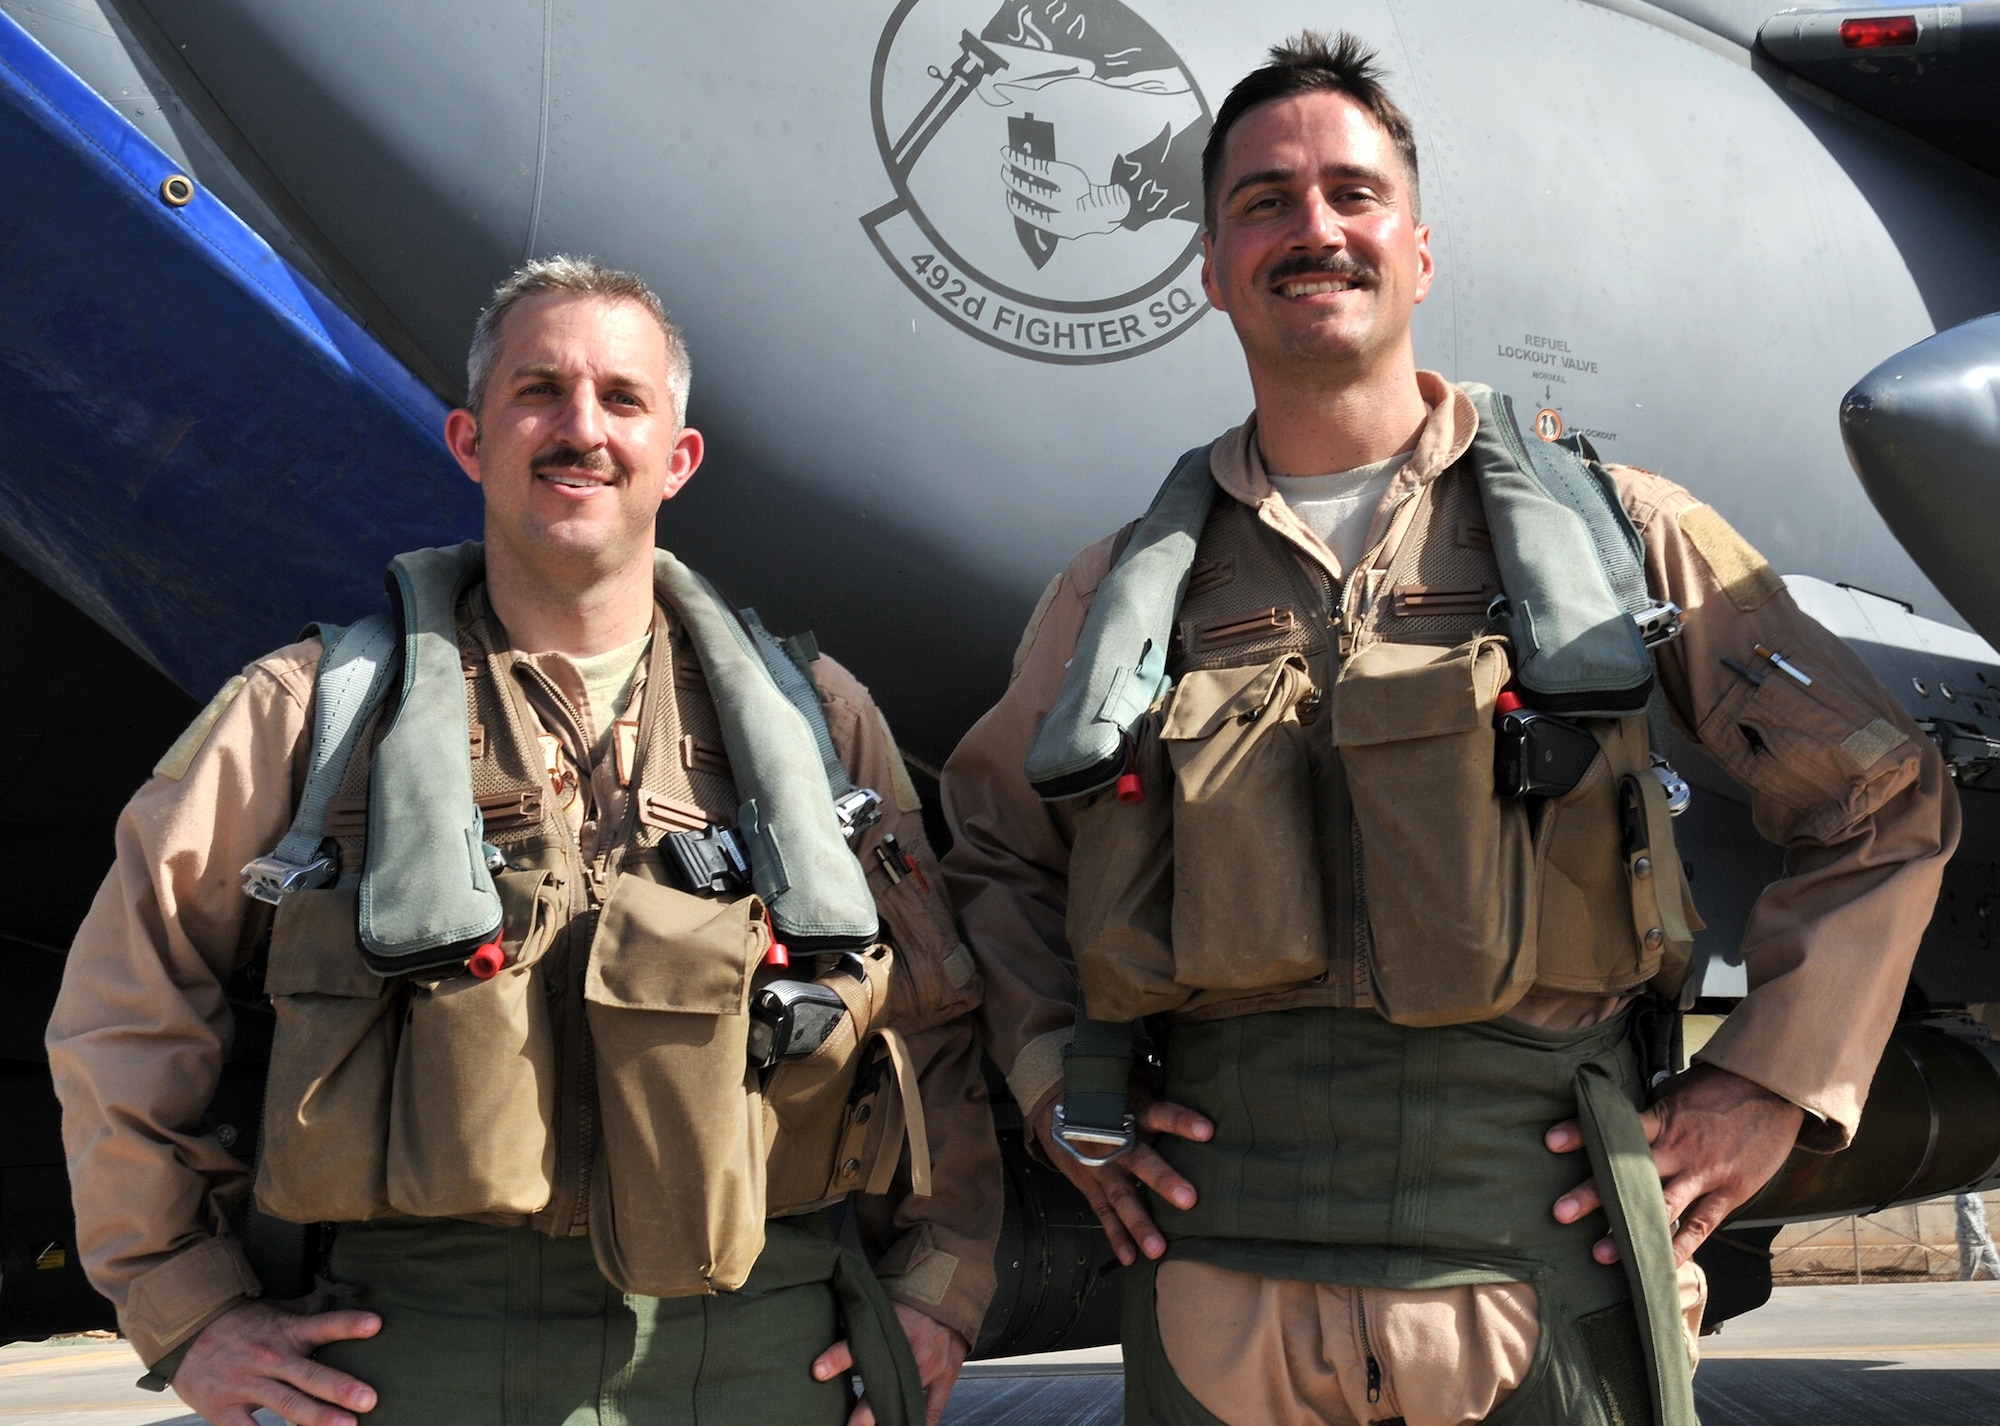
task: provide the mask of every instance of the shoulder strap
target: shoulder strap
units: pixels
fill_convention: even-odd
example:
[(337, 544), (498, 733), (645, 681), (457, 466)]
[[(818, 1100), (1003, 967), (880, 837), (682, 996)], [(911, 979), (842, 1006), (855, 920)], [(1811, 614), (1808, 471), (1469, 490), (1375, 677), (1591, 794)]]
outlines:
[(1043, 800), (1080, 797), (1112, 783), (1124, 768), (1126, 743), (1145, 712), (1167, 691), (1166, 655), (1173, 625), (1216, 492), (1209, 464), (1210, 445), (1183, 454), (1099, 587), (1083, 627), (1062, 691), (1036, 736), (1025, 763), (1025, 775)]
[(321, 624), (307, 627), (306, 634), (317, 632), (325, 645), (315, 684), (313, 750), (303, 793), (287, 835), (272, 853), (245, 866), (245, 893), (275, 905), (290, 891), (321, 887), (337, 873), (334, 859), (323, 852), (327, 804), (341, 784), (364, 725), (386, 692), (397, 649), (396, 624), (386, 615), (376, 614), (347, 627)]

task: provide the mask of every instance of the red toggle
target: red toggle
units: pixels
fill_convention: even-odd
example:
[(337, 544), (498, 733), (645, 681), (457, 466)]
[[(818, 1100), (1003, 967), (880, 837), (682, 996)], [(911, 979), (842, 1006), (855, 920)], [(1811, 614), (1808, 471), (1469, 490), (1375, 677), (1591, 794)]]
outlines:
[(476, 979), (489, 980), (498, 974), (506, 965), (506, 955), (503, 944), (498, 938), (478, 946), (467, 962), (467, 970)]
[(1497, 695), (1495, 707), (1496, 716), (1520, 711), (1525, 705), (1517, 693), (1509, 689), (1504, 689)]
[(780, 968), (790, 967), (789, 949), (778, 940), (774, 922), (768, 909), (764, 913), (770, 944), (763, 958), (762, 965)]
[(1115, 796), (1120, 803), (1133, 804), (1143, 802), (1145, 795), (1143, 780), (1136, 767), (1136, 744), (1128, 738), (1126, 744), (1127, 757), (1125, 770), (1116, 781)]

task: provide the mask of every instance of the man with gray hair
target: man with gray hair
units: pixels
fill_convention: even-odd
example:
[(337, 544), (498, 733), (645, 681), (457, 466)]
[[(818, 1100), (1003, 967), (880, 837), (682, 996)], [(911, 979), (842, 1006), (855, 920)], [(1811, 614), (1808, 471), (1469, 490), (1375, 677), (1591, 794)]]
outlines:
[[(116, 862), (74, 944), (49, 1034), (84, 1265), (151, 1372), (217, 1426), (247, 1426), (259, 1407), (306, 1426), (415, 1422), (936, 1423), (992, 1293), (1000, 1173), (969, 1015), (982, 994), (888, 726), (860, 683), (803, 637), (781, 641), (655, 543), (655, 517), (699, 467), (704, 441), (685, 421), (690, 365), (680, 334), (642, 280), (585, 259), (530, 262), (500, 286), (474, 331), (466, 406), (447, 417), (446, 444), (485, 497), (484, 541), (399, 556), (389, 571), (396, 612), (316, 630), (233, 678), (164, 759), (120, 818)], [(250, 979), (270, 1001), (276, 1021), (254, 1181), (254, 1223), (310, 1225), (314, 1291), (273, 1303), (231, 1223), (253, 1176), (203, 1121), (235, 1030), (227, 987)], [(875, 1263), (841, 1246), (851, 1226)]]

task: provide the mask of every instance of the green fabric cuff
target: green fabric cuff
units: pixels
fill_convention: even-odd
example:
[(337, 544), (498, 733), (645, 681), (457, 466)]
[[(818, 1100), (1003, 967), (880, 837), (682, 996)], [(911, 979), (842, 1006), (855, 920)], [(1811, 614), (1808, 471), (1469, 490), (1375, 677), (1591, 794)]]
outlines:
[(151, 1366), (150, 1370), (135, 1383), (139, 1388), (154, 1392), (164, 1392), (168, 1390), (172, 1380), (195, 1341), (193, 1336)]

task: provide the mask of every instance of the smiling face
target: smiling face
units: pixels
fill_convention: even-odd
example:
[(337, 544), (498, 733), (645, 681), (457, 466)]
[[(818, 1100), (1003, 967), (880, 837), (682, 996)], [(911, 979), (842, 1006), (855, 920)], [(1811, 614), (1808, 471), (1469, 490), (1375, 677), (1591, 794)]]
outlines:
[(1204, 238), (1203, 284), (1212, 304), (1230, 315), (1254, 375), (1304, 363), (1360, 375), (1386, 361), (1411, 362), (1409, 328), (1413, 307), (1427, 295), (1433, 272), (1426, 228), (1415, 221), (1409, 179), (1392, 140), (1367, 109), (1342, 93), (1312, 92), (1270, 101), (1245, 113), (1228, 134), (1219, 182), (1220, 196), (1215, 234)]
[(524, 299), (508, 313), (480, 412), (454, 411), (446, 424), (447, 441), (467, 474), (484, 489), (487, 543), (504, 547), (508, 562), (570, 582), (641, 562), (651, 566), (656, 511), (692, 477), (703, 451), (700, 435), (676, 421), (666, 338), (653, 315), (635, 303), (559, 292)]

